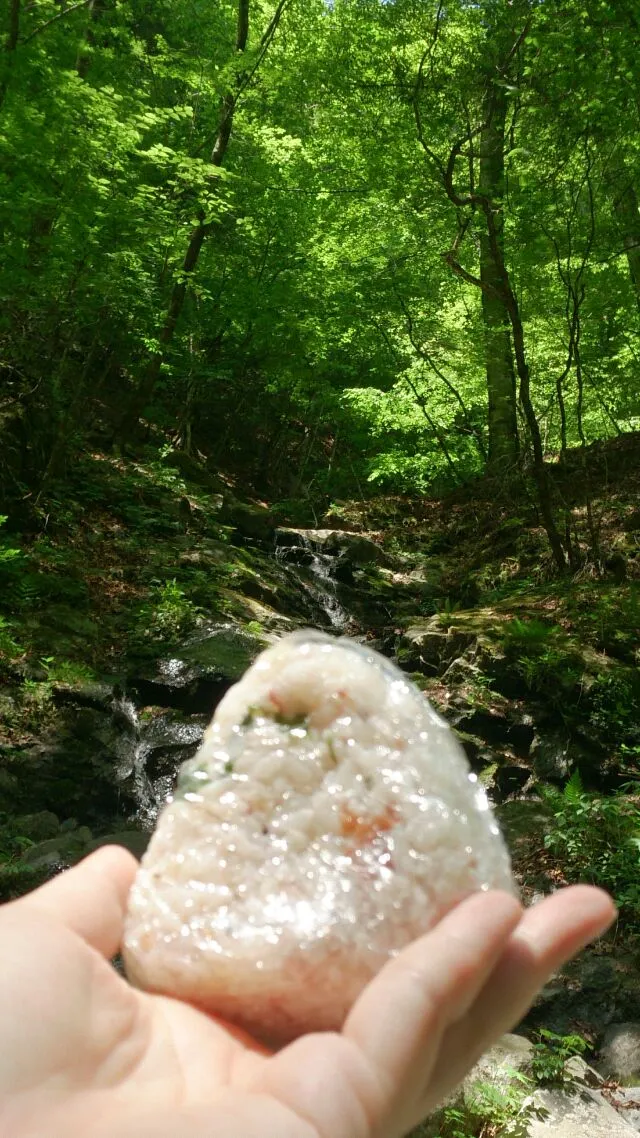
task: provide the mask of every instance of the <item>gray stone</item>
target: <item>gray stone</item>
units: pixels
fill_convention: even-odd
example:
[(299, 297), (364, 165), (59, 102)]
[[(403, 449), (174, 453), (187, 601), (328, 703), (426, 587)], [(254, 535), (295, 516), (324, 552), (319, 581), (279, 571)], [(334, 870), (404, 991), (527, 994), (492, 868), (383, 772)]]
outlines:
[(513, 1033), (506, 1033), (484, 1054), (465, 1080), (463, 1086), (467, 1090), (480, 1081), (490, 1082), (504, 1087), (513, 1081), (513, 1071), (527, 1073), (531, 1064), (533, 1045), (527, 1038)]
[[(524, 1138), (631, 1138), (635, 1132), (631, 1125), (631, 1110), (620, 1113), (608, 1102), (599, 1088), (602, 1083), (601, 1077), (580, 1058), (569, 1060), (566, 1066), (567, 1084), (561, 1088), (523, 1087), (523, 1109), (517, 1134)], [(521, 1085), (517, 1075), (529, 1075), (532, 1050), (531, 1041), (514, 1034), (506, 1034), (485, 1053), (447, 1104), (464, 1112), (465, 1104), (471, 1104), (478, 1084), (490, 1084), (501, 1090)], [(443, 1107), (411, 1134), (411, 1138), (437, 1138), (442, 1133), (444, 1111)]]
[(611, 1102), (627, 1123), (637, 1131), (640, 1132), (640, 1086), (635, 1086), (631, 1087), (619, 1087), (614, 1092), (610, 1092), (609, 1096)]
[(530, 1120), (527, 1131), (528, 1138), (633, 1138), (635, 1131), (597, 1090), (580, 1086), (576, 1089), (537, 1089), (534, 1095), (534, 1105), (541, 1115)]
[(640, 1023), (612, 1023), (605, 1033), (596, 1067), (604, 1076), (612, 1078), (624, 1085), (634, 1085), (640, 1082)]
[(565, 734), (552, 732), (544, 735), (536, 734), (531, 745), (530, 754), (535, 774), (543, 780), (563, 781), (569, 776), (573, 767), (573, 761), (571, 741)]

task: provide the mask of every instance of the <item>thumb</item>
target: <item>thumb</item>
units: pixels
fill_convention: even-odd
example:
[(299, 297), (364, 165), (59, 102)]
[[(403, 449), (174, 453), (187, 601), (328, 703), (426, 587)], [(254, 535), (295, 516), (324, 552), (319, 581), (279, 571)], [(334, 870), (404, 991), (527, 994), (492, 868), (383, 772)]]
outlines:
[(74, 867), (11, 905), (17, 907), (24, 907), (46, 913), (77, 934), (105, 957), (112, 957), (120, 947), (128, 895), (138, 867), (136, 859), (121, 846), (104, 846)]

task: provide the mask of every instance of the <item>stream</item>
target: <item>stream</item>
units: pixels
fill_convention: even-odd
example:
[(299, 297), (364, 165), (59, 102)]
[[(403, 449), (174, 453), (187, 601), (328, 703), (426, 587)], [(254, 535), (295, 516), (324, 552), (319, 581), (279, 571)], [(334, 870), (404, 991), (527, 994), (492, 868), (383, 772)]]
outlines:
[[(196, 752), (213, 711), (226, 691), (239, 679), (264, 646), (264, 638), (232, 618), (205, 621), (175, 650), (143, 665), (132, 662), (129, 673), (118, 682), (108, 681), (54, 690), (54, 723), (35, 743), (4, 757), (12, 783), (6, 787), (14, 814), (23, 819), (26, 837), (30, 818), (47, 814), (53, 833), (26, 850), (25, 858), (29, 865), (54, 872), (97, 843), (117, 839), (139, 855), (161, 809), (172, 792), (179, 766)], [(278, 585), (274, 613), (277, 624), (270, 636), (294, 627), (315, 626), (336, 634), (360, 635), (360, 626), (342, 601), (343, 587), (334, 576), (341, 554), (324, 549), (327, 537), (322, 531), (287, 531), (277, 536), (270, 550), (260, 552), (261, 563)]]
[(306, 574), (296, 573), (297, 579), (308, 592), (313, 605), (318, 606), (330, 629), (337, 633), (343, 633), (352, 619), (338, 597), (338, 585), (335, 574), (338, 555), (324, 551), (322, 544), (303, 531), (283, 531), (299, 536), (299, 545), (279, 540), (276, 535), (275, 556), (277, 561), (295, 571), (301, 567), (306, 570)]

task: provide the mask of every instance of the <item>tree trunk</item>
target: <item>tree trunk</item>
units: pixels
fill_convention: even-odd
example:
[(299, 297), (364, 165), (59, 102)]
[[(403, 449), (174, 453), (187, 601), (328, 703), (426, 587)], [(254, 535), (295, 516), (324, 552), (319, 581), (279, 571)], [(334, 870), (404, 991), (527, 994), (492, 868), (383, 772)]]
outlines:
[[(192, 230), (181, 268), (180, 277), (173, 287), (163, 325), (159, 335), (159, 347), (154, 353), (126, 411), (121, 430), (126, 435), (138, 419), (152, 395), (158, 381), (168, 346), (171, 342), (186, 299), (189, 276), (195, 269), (206, 237), (214, 226), (201, 220)], [(223, 101), (218, 130), (210, 158), (211, 165), (222, 166), (230, 140), (238, 92), (229, 91)], [(246, 49), (249, 27), (249, 0), (238, 0), (238, 12), (235, 53), (243, 53)]]
[(11, 0), (9, 12), (9, 27), (4, 46), (4, 59), (2, 63), (3, 74), (0, 83), (0, 108), (4, 101), (7, 91), (10, 70), (12, 66), (20, 32), (20, 0)]
[(480, 236), (480, 276), (483, 286), (481, 295), (485, 340), (488, 403), (489, 467), (502, 472), (506, 466), (515, 466), (518, 458), (517, 401), (508, 311), (502, 298), (505, 292), (503, 235), (504, 225), (502, 204), (504, 193), (504, 154), (507, 101), (505, 88), (490, 83), (485, 96), (483, 110), (483, 127), (480, 139), (480, 166), (479, 191), (492, 205), (495, 233), (501, 257), (496, 258), (488, 232), (483, 231)]
[(621, 159), (616, 164), (615, 172), (613, 172), (612, 197), (612, 205), (615, 218), (617, 222), (626, 254), (637, 305), (640, 310), (640, 211), (637, 193), (631, 177)]

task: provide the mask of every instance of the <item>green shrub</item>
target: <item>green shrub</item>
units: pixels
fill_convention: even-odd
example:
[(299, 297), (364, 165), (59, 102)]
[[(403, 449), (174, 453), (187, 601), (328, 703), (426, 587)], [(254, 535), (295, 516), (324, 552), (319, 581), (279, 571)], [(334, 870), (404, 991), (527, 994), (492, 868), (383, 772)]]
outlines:
[(532, 1063), (532, 1075), (537, 1085), (563, 1085), (572, 1079), (566, 1068), (567, 1061), (574, 1056), (582, 1056), (588, 1047), (587, 1041), (579, 1034), (559, 1035), (545, 1028), (536, 1033), (536, 1041), (533, 1046)]
[[(531, 1093), (534, 1086), (533, 1081), (520, 1071), (509, 1069), (504, 1072), (509, 1081), (506, 1085), (498, 1085), (490, 1082), (478, 1081), (464, 1094), (464, 1100), (445, 1108), (439, 1138), (492, 1138), (499, 1135), (505, 1138), (524, 1138), (528, 1130), (528, 1125), (535, 1111)], [(419, 1138), (420, 1130), (415, 1137)]]
[[(16, 585), (20, 578), (16, 571), (18, 562), (22, 555), (22, 551), (9, 543), (8, 539), (0, 538), (0, 599), (5, 607), (13, 609), (14, 592)], [(13, 659), (22, 654), (22, 649), (13, 636), (13, 627), (8, 618), (0, 614), (0, 658)], [(7, 522), (7, 515), (0, 515), (0, 528)]]
[(172, 640), (182, 635), (196, 624), (200, 611), (180, 586), (175, 577), (163, 582), (155, 579), (151, 582), (149, 602), (141, 609), (140, 614), (143, 636), (156, 640)]
[(585, 791), (579, 773), (575, 772), (563, 791), (546, 788), (543, 795), (553, 809), (555, 824), (545, 838), (545, 847), (557, 856), (568, 879), (574, 881), (589, 881), (610, 891), (624, 918), (636, 922), (640, 920), (640, 821), (636, 796), (640, 786), (637, 782), (627, 784), (617, 793), (609, 796)]

